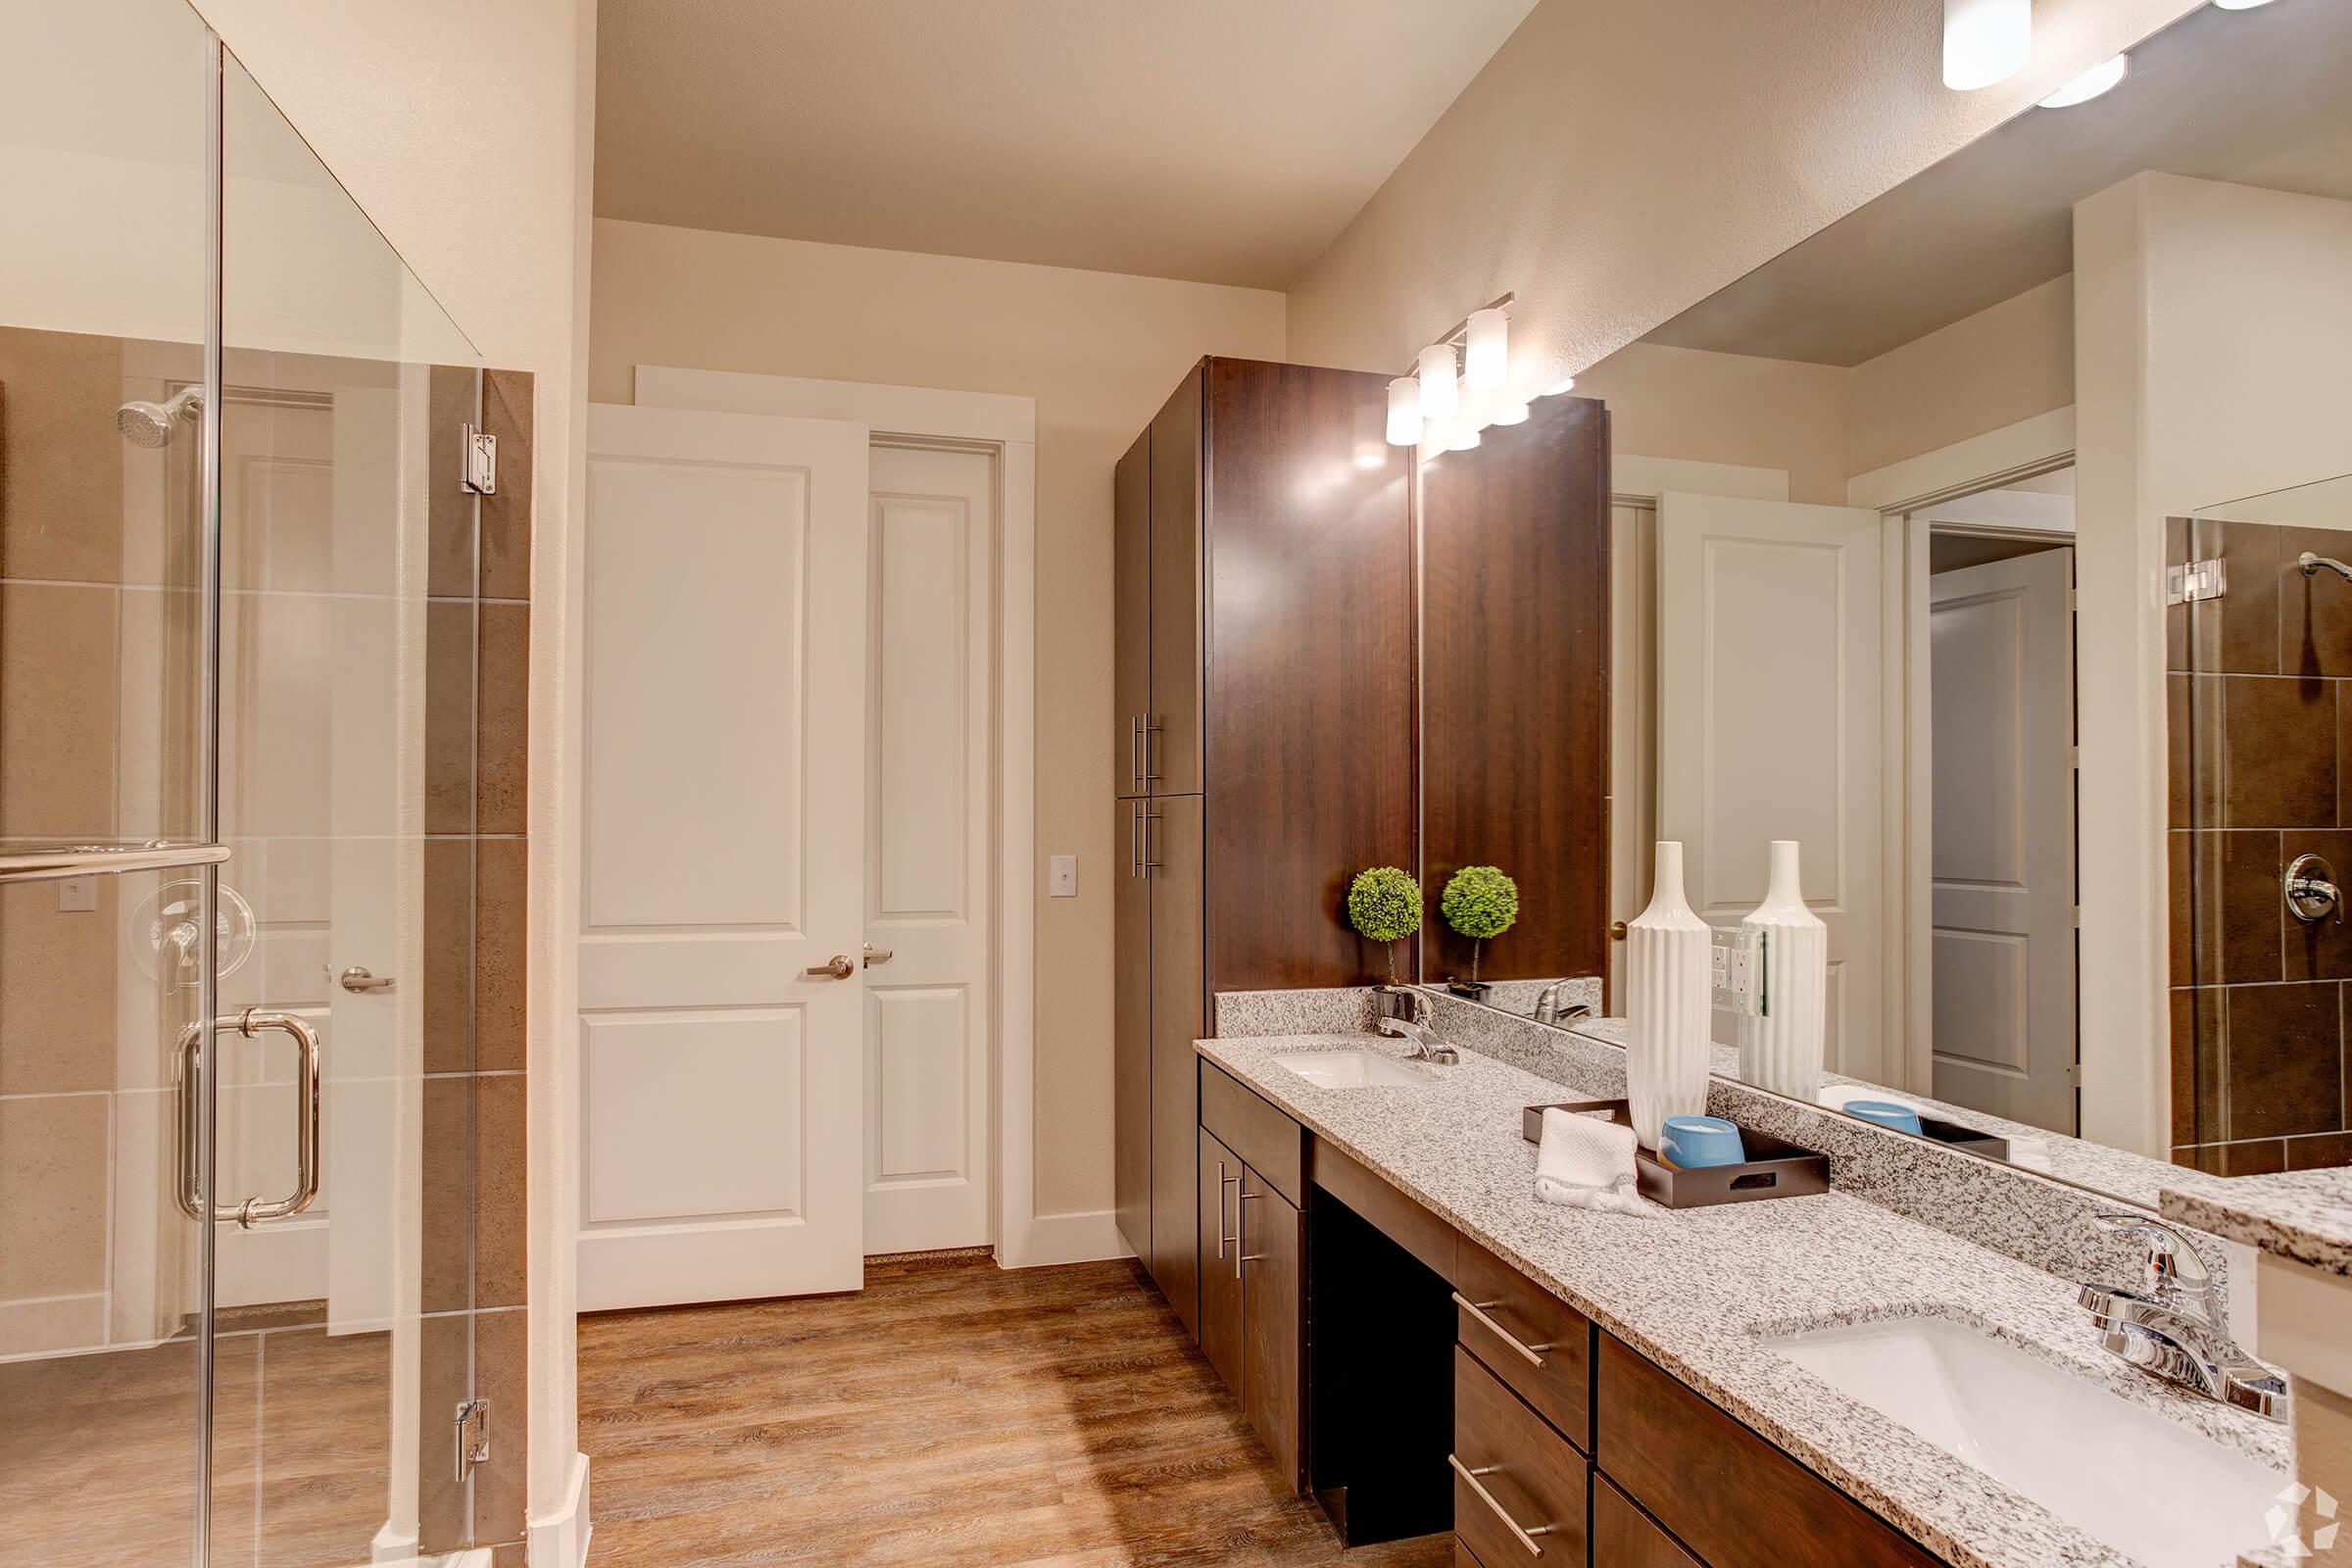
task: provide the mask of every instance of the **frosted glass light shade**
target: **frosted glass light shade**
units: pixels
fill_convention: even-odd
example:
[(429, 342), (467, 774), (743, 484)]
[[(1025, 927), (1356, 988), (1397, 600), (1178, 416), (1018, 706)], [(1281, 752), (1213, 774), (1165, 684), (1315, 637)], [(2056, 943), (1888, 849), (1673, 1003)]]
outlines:
[(1462, 380), (1470, 389), (1487, 390), (1502, 387), (1507, 377), (1507, 319), (1502, 310), (1490, 308), (1471, 313), (1467, 319)]
[(2125, 79), (2129, 69), (2129, 55), (2120, 54), (2073, 78), (2056, 92), (2039, 102), (2039, 108), (2058, 109), (2075, 106), (2099, 97)]
[(1390, 445), (1412, 446), (1420, 441), (1422, 430), (1422, 415), (1419, 383), (1414, 376), (1401, 376), (1389, 381), (1386, 426), (1386, 440)]
[(2218, 9), (2236, 11), (2253, 9), (2270, 2), (2270, 0), (2212, 0)]
[(1446, 451), (1464, 451), (1476, 448), (1481, 444), (1480, 428), (1469, 419), (1456, 417), (1450, 424), (1444, 444)]
[(1577, 378), (1571, 374), (1562, 376), (1559, 380), (1544, 388), (1540, 395), (1544, 397), (1564, 395), (1574, 390)]
[(1943, 81), (1948, 88), (1965, 91), (1981, 89), (2005, 79), (2026, 65), (2032, 48), (2032, 0), (1944, 0)]
[(1499, 426), (1515, 425), (1526, 421), (1531, 414), (1526, 402), (1504, 402), (1495, 406), (1490, 420), (1492, 424)]
[(1421, 350), (1416, 362), (1421, 413), (1426, 419), (1439, 420), (1450, 418), (1459, 409), (1459, 392), (1455, 377), (1454, 354), (1450, 345), (1437, 344)]

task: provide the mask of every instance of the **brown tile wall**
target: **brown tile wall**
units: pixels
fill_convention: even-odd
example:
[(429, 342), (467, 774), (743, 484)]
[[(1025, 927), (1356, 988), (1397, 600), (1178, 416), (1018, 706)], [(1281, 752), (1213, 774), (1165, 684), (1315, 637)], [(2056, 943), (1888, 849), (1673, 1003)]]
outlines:
[[(473, 508), (438, 506), (432, 514), (427, 626), (426, 798), (426, 1024), (424, 1277), (426, 1331), (422, 1339), (421, 1545), (426, 1552), (521, 1543), (524, 1538), (527, 1415), (525, 1405), (526, 1082), (525, 1078), (527, 685), (533, 377), (492, 370), (481, 378), (481, 425), (499, 438), (498, 489)], [(451, 1413), (468, 1390), (491, 1402), (491, 1458), (475, 1469), (470, 1501), (453, 1480)], [(431, 401), (453, 431), (466, 400), (437, 383)], [(444, 446), (440, 416), (435, 417), (434, 452)]]
[(2174, 1160), (2224, 1175), (2352, 1164), (2352, 1104), (2346, 1101), (2346, 982), (2352, 982), (2352, 924), (2298, 922), (2283, 905), (2284, 867), (2302, 853), (2323, 855), (2341, 877), (2352, 876), (2352, 584), (2328, 573), (2307, 578), (2294, 564), (2303, 550), (2338, 557), (2352, 550), (2352, 534), (2250, 523), (2170, 519), (2167, 562), (2221, 558), (2228, 577), (2225, 597), (2167, 611)]

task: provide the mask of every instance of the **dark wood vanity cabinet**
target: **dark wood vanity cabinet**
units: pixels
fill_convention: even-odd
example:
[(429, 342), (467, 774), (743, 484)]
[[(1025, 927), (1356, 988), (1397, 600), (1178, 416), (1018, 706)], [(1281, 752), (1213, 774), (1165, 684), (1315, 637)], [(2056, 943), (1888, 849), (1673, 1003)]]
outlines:
[(1211, 1064), (1201, 1066), (1201, 1125), (1198, 1132), (1199, 1169), (1200, 1344), (1206, 1359), (1235, 1395), (1279, 1470), (1296, 1492), (1304, 1486), (1304, 1219), (1299, 1182), (1303, 1134), (1298, 1124)]
[(1341, 916), (1347, 883), (1366, 865), (1415, 863), (1413, 550), (1408, 451), (1381, 442), (1387, 380), (1377, 374), (1211, 357), (1197, 364), (1114, 469), (1114, 711), (1111, 716), (1120, 889), (1114, 900), (1114, 1208), (1122, 1232), (1187, 1327), (1200, 1332), (1201, 1252), (1211, 1245), (1197, 1163), (1198, 1094), (1193, 1041), (1212, 1033), (1215, 991), (1358, 985), (1385, 977), (1385, 956), (1353, 935)]

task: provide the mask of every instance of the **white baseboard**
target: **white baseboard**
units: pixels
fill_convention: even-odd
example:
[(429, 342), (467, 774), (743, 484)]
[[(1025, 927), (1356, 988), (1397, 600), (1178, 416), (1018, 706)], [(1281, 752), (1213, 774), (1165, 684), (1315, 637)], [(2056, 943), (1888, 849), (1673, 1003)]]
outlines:
[(585, 1568), (592, 1530), (590, 1511), (589, 1457), (575, 1452), (564, 1501), (555, 1511), (530, 1518), (528, 1525), (528, 1568)]
[(1044, 1266), (1118, 1258), (1134, 1255), (1117, 1230), (1114, 1212), (1108, 1209), (1035, 1215), (1023, 1245), (1000, 1250), (1000, 1261), (1007, 1268)]

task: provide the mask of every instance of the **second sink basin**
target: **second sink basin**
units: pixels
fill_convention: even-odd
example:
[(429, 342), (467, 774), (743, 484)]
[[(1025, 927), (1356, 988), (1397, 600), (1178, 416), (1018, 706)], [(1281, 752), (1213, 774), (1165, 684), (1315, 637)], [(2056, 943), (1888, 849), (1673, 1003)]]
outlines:
[(1414, 1067), (1383, 1054), (1359, 1049), (1287, 1054), (1273, 1056), (1271, 1061), (1321, 1088), (1359, 1088), (1375, 1086), (1419, 1086), (1428, 1080)]
[(1774, 1351), (2150, 1568), (2212, 1568), (2266, 1541), (2265, 1513), (2288, 1479), (2246, 1456), (2005, 1342), (1944, 1318), (1919, 1316), (1820, 1330), (1767, 1342)]

